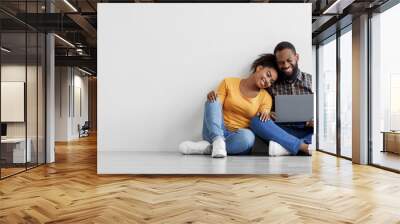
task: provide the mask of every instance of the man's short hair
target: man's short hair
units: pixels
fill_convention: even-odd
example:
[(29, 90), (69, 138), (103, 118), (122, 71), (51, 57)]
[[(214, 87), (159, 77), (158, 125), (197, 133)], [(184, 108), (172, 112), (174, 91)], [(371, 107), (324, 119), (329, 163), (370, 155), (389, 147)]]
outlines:
[(285, 50), (283, 49), (288, 49), (292, 50), (294, 54), (296, 54), (296, 50), (294, 46), (294, 45), (289, 42), (285, 41), (278, 43), (275, 48), (274, 51), (275, 56), (277, 52), (280, 51)]

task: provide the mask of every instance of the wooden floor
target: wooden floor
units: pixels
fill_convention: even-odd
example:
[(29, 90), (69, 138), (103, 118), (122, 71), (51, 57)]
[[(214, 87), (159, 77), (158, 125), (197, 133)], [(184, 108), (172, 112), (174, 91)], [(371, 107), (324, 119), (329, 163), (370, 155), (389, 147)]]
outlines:
[(2, 178), (5, 177), (21, 172), (26, 170), (25, 167), (23, 168), (1, 168), (1, 176)]
[(393, 153), (389, 152), (383, 152), (376, 150), (373, 155), (373, 163), (379, 165), (393, 169), (398, 170), (400, 170), (400, 155), (398, 154)]
[(132, 175), (108, 176), (97, 176), (96, 171), (96, 139), (92, 137), (66, 144), (57, 144), (56, 163), (40, 167), (0, 181), (0, 223), (180, 223), (374, 223), (400, 223), (400, 175), (368, 166), (352, 165), (350, 161), (345, 160), (321, 153), (315, 153), (313, 157), (313, 175), (276, 175), (194, 176), (136, 176)]

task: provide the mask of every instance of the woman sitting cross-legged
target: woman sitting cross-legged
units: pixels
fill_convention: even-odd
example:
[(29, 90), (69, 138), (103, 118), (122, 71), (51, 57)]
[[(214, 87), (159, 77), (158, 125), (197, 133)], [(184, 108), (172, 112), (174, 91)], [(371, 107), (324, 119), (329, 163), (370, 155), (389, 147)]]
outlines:
[(225, 155), (242, 155), (250, 153), (255, 141), (255, 134), (264, 139), (273, 141), (281, 145), (290, 152), (290, 154), (295, 155), (300, 151), (309, 154), (308, 145), (301, 140), (287, 133), (273, 122), (270, 118), (269, 115), (272, 104), (272, 98), (265, 89), (271, 86), (277, 80), (277, 73), (275, 56), (271, 54), (266, 54), (260, 56), (252, 65), (252, 73), (246, 78), (226, 78), (220, 83), (215, 97), (205, 103), (205, 107), (203, 125), (203, 141), (196, 142), (188, 141), (182, 142), (179, 146), (180, 152), (184, 154), (210, 154), (215, 158), (227, 157)]

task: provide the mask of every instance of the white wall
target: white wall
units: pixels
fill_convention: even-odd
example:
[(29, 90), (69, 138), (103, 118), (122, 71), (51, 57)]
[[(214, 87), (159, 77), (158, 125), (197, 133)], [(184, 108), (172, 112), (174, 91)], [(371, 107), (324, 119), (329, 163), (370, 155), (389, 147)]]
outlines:
[[(78, 124), (83, 125), (84, 122), (88, 120), (88, 80), (87, 76), (83, 76), (83, 73), (72, 67), (56, 67), (55, 94), (55, 141), (67, 141), (79, 138), (78, 128)], [(82, 107), (82, 113), (79, 113), (79, 109), (75, 106), (80, 104)], [(81, 97), (80, 96), (81, 103), (78, 103), (79, 97), (77, 97), (79, 88)]]
[(311, 30), (311, 4), (132, 4), (107, 4), (98, 4), (98, 151), (105, 151), (176, 151), (179, 142), (189, 139), (200, 139), (201, 135), (203, 108), (206, 93), (215, 87), (224, 77), (248, 75), (251, 63), (262, 53), (271, 52), (277, 43), (284, 40), (292, 42), (301, 55), (300, 69), (312, 73)]
[(70, 76), (68, 74), (68, 67), (56, 67), (55, 70), (55, 128), (55, 141), (68, 141), (68, 126), (69, 106), (68, 99), (69, 101), (68, 88)]

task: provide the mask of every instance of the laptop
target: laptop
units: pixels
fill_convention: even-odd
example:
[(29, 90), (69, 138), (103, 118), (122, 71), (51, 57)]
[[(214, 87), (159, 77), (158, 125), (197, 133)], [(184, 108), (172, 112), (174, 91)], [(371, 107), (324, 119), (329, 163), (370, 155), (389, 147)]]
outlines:
[(312, 120), (314, 115), (314, 94), (305, 94), (303, 95), (279, 95), (275, 96), (275, 111), (277, 115), (276, 123), (300, 122), (304, 122)]

